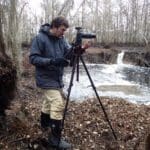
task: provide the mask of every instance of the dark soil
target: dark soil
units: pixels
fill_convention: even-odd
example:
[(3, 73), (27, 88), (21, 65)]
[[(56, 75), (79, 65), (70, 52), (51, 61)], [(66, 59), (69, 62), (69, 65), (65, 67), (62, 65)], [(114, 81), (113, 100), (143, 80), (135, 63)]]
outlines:
[(14, 66), (12, 61), (9, 57), (5, 57), (0, 54), (0, 113), (4, 113), (3, 112), (8, 106), (9, 108), (10, 101), (14, 98), (15, 94), (15, 91), (17, 79), (17, 75), (15, 66)]

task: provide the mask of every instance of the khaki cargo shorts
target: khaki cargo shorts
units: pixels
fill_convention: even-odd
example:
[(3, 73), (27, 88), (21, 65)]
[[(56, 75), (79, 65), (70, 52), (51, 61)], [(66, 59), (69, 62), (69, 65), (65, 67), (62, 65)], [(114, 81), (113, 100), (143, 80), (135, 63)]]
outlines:
[(53, 119), (58, 120), (62, 120), (63, 116), (64, 109), (65, 105), (64, 96), (61, 90), (45, 89), (43, 91), (44, 95), (44, 99), (42, 100), (44, 100), (42, 106), (42, 112), (48, 114), (50, 114), (50, 118)]

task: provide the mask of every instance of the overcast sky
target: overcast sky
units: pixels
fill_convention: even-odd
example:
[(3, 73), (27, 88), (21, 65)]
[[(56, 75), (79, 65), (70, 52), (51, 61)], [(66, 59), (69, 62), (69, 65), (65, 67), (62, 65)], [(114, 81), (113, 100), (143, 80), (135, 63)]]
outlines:
[[(41, 4), (42, 0), (28, 0), (29, 4), (29, 5), (32, 9), (33, 12), (35, 12), (40, 15), (41, 13), (40, 2)], [(83, 0), (74, 0), (75, 5), (74, 6), (74, 7), (75, 12), (78, 7), (79, 7)], [(61, 2), (61, 3), (65, 0), (60, 0)]]
[(42, 0), (29, 0), (28, 3), (29, 1), (29, 5), (32, 9), (32, 11), (37, 13), (38, 14), (42, 13), (41, 12), (40, 3)]

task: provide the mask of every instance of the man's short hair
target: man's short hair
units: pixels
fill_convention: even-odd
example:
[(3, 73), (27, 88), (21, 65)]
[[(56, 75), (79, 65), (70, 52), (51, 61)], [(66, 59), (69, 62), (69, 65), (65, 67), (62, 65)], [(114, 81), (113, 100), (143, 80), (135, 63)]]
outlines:
[(67, 29), (69, 26), (69, 24), (67, 19), (61, 16), (54, 18), (51, 23), (51, 28), (56, 27), (57, 28), (61, 26), (62, 25), (64, 25)]

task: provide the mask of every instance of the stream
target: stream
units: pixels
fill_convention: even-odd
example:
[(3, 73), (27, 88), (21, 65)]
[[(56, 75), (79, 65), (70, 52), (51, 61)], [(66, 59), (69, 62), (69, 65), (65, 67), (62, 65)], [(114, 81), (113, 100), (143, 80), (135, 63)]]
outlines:
[[(123, 64), (124, 51), (122, 51), (118, 56), (117, 60), (117, 64), (110, 65), (102, 64), (86, 64), (92, 79), (98, 92), (99, 96), (106, 96), (112, 98), (122, 98), (134, 103), (142, 104), (146, 104), (149, 105), (150, 103), (150, 68), (136, 66)], [(75, 75), (72, 88), (71, 91), (70, 99), (73, 100), (87, 100), (85, 99), (96, 97), (93, 89), (92, 88), (87, 75), (81, 63), (80, 66), (79, 82), (76, 81), (76, 73)], [(65, 71), (64, 80), (65, 86), (64, 91), (67, 95), (67, 88), (68, 90), (71, 75), (71, 71), (72, 71), (70, 67), (68, 67)]]

